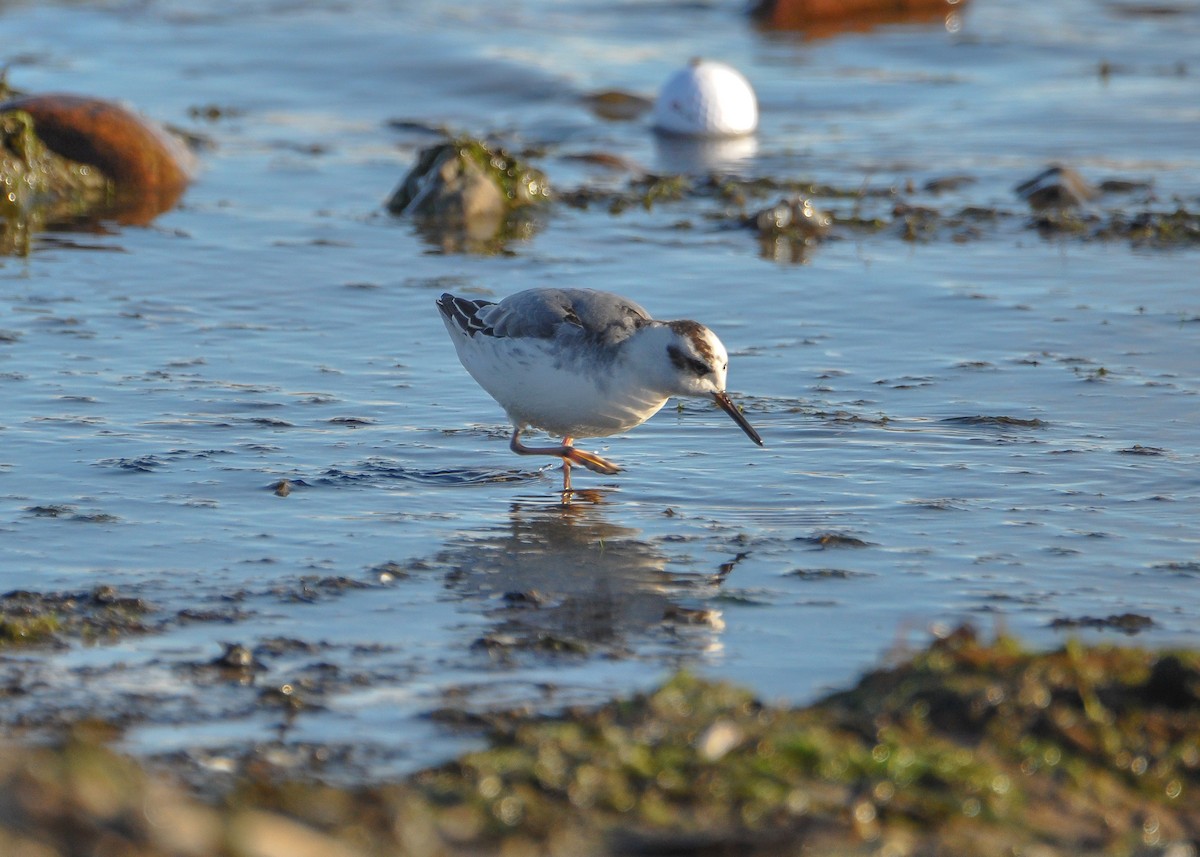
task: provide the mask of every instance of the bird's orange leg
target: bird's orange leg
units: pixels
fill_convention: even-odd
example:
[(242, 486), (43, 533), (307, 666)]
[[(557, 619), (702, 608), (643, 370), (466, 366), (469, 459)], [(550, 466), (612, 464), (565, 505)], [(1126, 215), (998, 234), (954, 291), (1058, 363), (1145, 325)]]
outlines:
[(510, 449), (515, 453), (521, 455), (551, 455), (563, 459), (564, 491), (570, 491), (570, 465), (576, 464), (598, 473), (612, 476), (621, 470), (618, 466), (593, 453), (578, 449), (573, 446), (574, 438), (565, 437), (561, 446), (552, 447), (531, 447), (523, 445), (520, 441), (520, 429), (515, 429), (510, 442)]

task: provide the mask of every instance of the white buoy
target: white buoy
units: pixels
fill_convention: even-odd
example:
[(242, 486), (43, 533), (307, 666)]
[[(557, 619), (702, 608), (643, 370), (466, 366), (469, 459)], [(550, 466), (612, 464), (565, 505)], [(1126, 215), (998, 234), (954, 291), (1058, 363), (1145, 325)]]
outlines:
[(755, 132), (758, 122), (758, 104), (753, 88), (741, 73), (727, 64), (710, 60), (696, 59), (668, 79), (661, 89), (653, 109), (653, 124), (656, 130), (667, 134), (711, 138), (744, 136)]

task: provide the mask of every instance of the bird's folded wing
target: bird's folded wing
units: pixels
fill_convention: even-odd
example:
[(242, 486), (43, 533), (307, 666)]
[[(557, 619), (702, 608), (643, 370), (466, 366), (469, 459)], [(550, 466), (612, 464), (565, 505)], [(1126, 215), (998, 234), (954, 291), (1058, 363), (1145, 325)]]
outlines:
[(610, 293), (583, 289), (536, 289), (515, 294), (497, 304), (480, 308), (479, 317), (497, 336), (512, 337), (553, 338), (564, 335), (581, 335), (607, 345), (613, 345), (628, 338), (634, 331), (652, 321), (647, 312), (635, 303)]

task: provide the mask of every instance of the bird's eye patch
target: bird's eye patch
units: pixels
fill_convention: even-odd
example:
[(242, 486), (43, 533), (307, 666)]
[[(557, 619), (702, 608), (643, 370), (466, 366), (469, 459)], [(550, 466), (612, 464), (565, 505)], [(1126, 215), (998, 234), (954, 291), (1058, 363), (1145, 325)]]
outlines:
[(708, 365), (701, 361), (685, 354), (676, 345), (669, 345), (667, 348), (668, 355), (674, 365), (682, 371), (693, 373), (699, 377), (703, 377), (712, 371)]

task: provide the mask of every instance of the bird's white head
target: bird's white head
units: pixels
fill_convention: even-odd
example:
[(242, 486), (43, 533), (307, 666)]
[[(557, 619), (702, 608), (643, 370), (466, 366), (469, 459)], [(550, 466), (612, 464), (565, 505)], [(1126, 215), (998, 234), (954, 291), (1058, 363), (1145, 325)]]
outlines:
[(728, 367), (728, 354), (723, 344), (713, 332), (703, 325), (689, 320), (665, 322), (661, 329), (662, 333), (655, 337), (655, 346), (661, 349), (654, 360), (660, 371), (663, 392), (668, 395), (689, 396), (710, 396), (743, 430), (755, 443), (762, 445), (762, 439), (725, 392)]
[(728, 366), (727, 351), (717, 336), (705, 326), (693, 321), (683, 320), (665, 323), (670, 333), (664, 347), (663, 359), (673, 386), (671, 393), (675, 395), (694, 396), (712, 395), (725, 390)]

